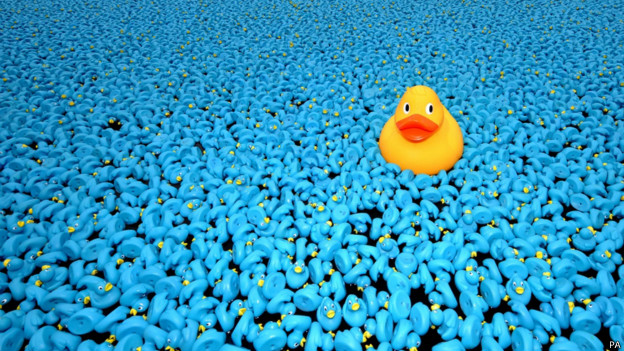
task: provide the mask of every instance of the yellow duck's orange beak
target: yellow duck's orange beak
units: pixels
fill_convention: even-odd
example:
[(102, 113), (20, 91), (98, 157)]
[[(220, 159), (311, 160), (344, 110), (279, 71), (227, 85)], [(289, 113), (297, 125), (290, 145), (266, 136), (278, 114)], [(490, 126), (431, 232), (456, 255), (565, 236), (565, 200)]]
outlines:
[(404, 138), (411, 142), (415, 143), (424, 141), (432, 135), (439, 129), (439, 125), (424, 116), (417, 114), (408, 116), (408, 117), (396, 122), (396, 126)]

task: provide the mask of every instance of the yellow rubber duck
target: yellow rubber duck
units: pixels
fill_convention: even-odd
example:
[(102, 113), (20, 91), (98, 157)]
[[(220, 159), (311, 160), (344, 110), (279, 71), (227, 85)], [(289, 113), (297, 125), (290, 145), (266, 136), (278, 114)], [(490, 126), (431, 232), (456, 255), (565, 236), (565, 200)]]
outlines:
[(385, 124), (379, 139), (380, 152), (387, 162), (399, 165), (402, 170), (410, 169), (416, 174), (425, 174), (434, 175), (443, 170), (449, 170), (461, 158), (463, 151), (463, 137), (462, 132), (457, 122), (440, 101), (437, 95), (431, 88), (424, 86), (415, 86), (407, 89), (400, 101), (394, 115)]

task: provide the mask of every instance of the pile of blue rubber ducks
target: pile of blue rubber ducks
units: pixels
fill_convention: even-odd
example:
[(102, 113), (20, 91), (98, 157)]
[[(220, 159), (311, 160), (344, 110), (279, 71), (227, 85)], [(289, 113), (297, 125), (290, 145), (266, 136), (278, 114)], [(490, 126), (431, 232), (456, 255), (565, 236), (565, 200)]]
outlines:
[[(624, 221), (624, 77), (620, 2), (570, 2), (537, 5), (524, 1), (504, 6), (479, 2), (345, 1), (224, 2), (152, 1), (78, 3), (66, 0), (2, 4), (0, 79), (0, 350), (5, 351), (156, 351), (243, 351), (538, 350), (602, 350), (624, 340)], [(413, 174), (383, 160), (376, 141), (406, 86), (432, 86), (464, 131), (464, 156), (450, 171), (431, 176)]]

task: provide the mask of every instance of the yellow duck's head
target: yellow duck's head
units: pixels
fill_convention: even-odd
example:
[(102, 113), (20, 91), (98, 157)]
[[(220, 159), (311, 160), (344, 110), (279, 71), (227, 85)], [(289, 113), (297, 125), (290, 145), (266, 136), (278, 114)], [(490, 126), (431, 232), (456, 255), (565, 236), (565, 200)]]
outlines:
[(398, 105), (393, 118), (398, 130), (404, 138), (411, 142), (416, 143), (426, 140), (438, 131), (444, 122), (444, 108), (437, 95), (431, 88), (424, 86), (415, 86), (408, 89), (401, 99)]
[(379, 148), (383, 157), (387, 162), (397, 164), (402, 170), (409, 169), (416, 174), (436, 174), (442, 170), (449, 170), (460, 159), (463, 152), (463, 138), (461, 129), (457, 122), (444, 106), (436, 94), (431, 88), (424, 86), (416, 86), (408, 88), (400, 100), (394, 115), (386, 121), (379, 138)]

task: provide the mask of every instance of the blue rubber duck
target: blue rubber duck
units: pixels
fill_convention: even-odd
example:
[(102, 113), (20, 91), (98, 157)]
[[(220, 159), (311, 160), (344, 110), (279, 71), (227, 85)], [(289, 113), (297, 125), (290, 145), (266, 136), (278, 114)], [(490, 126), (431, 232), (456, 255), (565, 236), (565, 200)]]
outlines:
[(86, 287), (89, 292), (90, 302), (93, 307), (104, 309), (111, 307), (119, 301), (121, 294), (120, 289), (109, 282), (108, 283), (101, 278), (94, 276), (85, 276), (78, 281), (77, 288), (80, 289)]
[(0, 310), (2, 310), (2, 307), (5, 306), (11, 301), (12, 301), (12, 296), (10, 293), (6, 292), (4, 293), (0, 293)]
[(352, 294), (347, 296), (346, 301), (343, 307), (343, 315), (345, 320), (349, 326), (354, 327), (359, 327), (363, 326), (366, 321), (367, 315), (367, 309), (366, 305), (362, 299)]
[(288, 339), (286, 333), (281, 329), (277, 323), (273, 322), (269, 322), (259, 333), (253, 342), (254, 348), (258, 350), (277, 351), (282, 350), (287, 343)]
[(317, 320), (325, 331), (333, 331), (338, 328), (342, 321), (342, 313), (340, 305), (337, 302), (327, 297), (322, 300), (321, 304), (317, 310), (316, 317), (317, 315)]
[(511, 300), (518, 301), (524, 304), (528, 304), (531, 299), (531, 290), (530, 285), (526, 281), (522, 279), (515, 273), (511, 278), (506, 285), (506, 292)]
[(475, 271), (474, 271), (472, 266), (468, 266), (465, 270), (459, 270), (455, 273), (455, 277), (454, 281), (456, 286), (459, 291), (469, 291), (476, 294), (478, 292), (479, 284), (478, 286), (479, 280), (479, 274)]
[(227, 302), (222, 302), (217, 306), (215, 310), (215, 314), (219, 323), (223, 330), (227, 332), (232, 330), (235, 324), (235, 320), (243, 315), (247, 311), (246, 304), (241, 300), (235, 300), (228, 306)]
[(297, 261), (292, 265), (290, 267), (286, 273), (286, 281), (288, 286), (292, 289), (298, 289), (302, 287), (307, 281), (309, 279), (310, 273), (307, 267), (303, 261)]
[(29, 265), (27, 261), (17, 257), (13, 257), (7, 258), (3, 261), (3, 266), (7, 269), (7, 274), (10, 280), (15, 280), (27, 277), (28, 275), (32, 273), (34, 269), (34, 265)]
[(363, 292), (366, 288), (370, 287), (372, 282), (370, 278), (366, 275), (362, 275), (356, 279), (356, 284), (358, 291), (362, 291)]
[(318, 246), (314, 243), (309, 243), (306, 247), (306, 252), (310, 257), (315, 258), (318, 254), (319, 250)]
[(68, 268), (63, 267), (59, 267), (47, 265), (43, 265), (41, 271), (38, 276), (41, 283), (43, 287), (50, 291), (52, 291), (64, 284), (69, 274)]
[(615, 250), (611, 249), (612, 245), (608, 245), (608, 242), (604, 242), (597, 246), (595, 250), (589, 255), (590, 262), (593, 269), (597, 271), (602, 270), (606, 271), (611, 272), (615, 271), (616, 267), (615, 263), (613, 262), (612, 257), (614, 256)]
[(305, 345), (306, 339), (305, 339), (303, 331), (297, 330), (295, 330), (289, 333), (287, 340), (287, 346), (292, 349), (296, 349)]
[(388, 292), (384, 291), (381, 291), (377, 293), (377, 301), (379, 306), (384, 308), (387, 309), (388, 309), (389, 299), (390, 301), (390, 295)]
[(541, 277), (540, 280), (541, 284), (544, 289), (550, 293), (551, 292), (556, 288), (556, 284), (557, 284), (556, 280), (552, 277), (552, 273), (550, 272), (544, 272)]
[[(199, 301), (192, 306), (187, 318), (197, 321), (201, 325), (207, 327), (213, 326), (216, 321), (216, 317), (214, 314), (215, 307), (219, 304), (219, 300), (211, 296)], [(166, 299), (163, 299), (161, 295), (156, 295), (152, 300), (152, 306), (155, 301), (159, 305), (159, 309), (166, 309)], [(151, 316), (152, 309), (157, 309), (151, 306), (150, 307), (147, 313)], [(159, 303), (164, 302), (164, 305)], [(148, 323), (150, 320), (148, 318)]]
[(266, 275), (266, 267), (263, 265), (259, 265), (256, 270), (254, 268), (253, 276), (251, 280), (252, 283), (251, 286), (257, 286), (261, 288), (264, 286)]
[(399, 255), (400, 251), (396, 240), (392, 239), (389, 234), (385, 236), (380, 237), (378, 241), (376, 246), (379, 250), (380, 254), (387, 255), (391, 258), (395, 258)]

